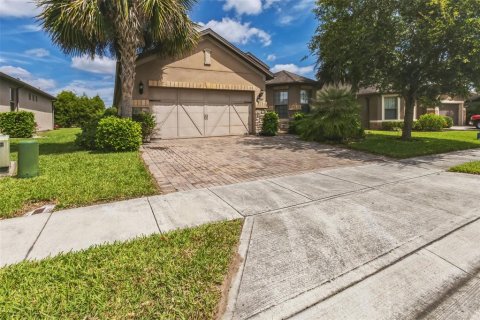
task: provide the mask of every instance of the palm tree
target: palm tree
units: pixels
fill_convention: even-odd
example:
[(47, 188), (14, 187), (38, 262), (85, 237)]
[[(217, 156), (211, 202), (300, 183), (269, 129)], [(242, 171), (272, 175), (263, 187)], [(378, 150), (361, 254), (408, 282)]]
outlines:
[(182, 54), (193, 48), (198, 40), (198, 35), (195, 24), (189, 19), (187, 13), (197, 0), (36, 0), (37, 5), (42, 8), (42, 13), (37, 17), (46, 31), (50, 34), (52, 41), (62, 49), (66, 54), (81, 55), (87, 54), (91, 57), (109, 55), (115, 57), (119, 63), (119, 73), (122, 95), (120, 108), (122, 117), (132, 117), (132, 97), (135, 75), (135, 62), (137, 55), (145, 51), (156, 50), (164, 56), (172, 56)]

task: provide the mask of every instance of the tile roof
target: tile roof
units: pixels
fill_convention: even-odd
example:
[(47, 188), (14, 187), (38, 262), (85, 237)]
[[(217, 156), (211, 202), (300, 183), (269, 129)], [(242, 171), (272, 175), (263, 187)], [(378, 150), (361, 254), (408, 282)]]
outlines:
[(283, 70), (276, 73), (274, 73), (274, 77), (272, 80), (268, 80), (266, 83), (267, 85), (282, 84), (298, 83), (301, 84), (317, 84), (317, 81), (314, 80), (306, 77), (301, 76), (285, 70)]

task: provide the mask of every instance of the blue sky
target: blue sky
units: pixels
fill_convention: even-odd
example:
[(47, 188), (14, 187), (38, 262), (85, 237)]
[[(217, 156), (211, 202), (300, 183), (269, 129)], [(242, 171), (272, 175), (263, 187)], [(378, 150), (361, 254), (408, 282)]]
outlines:
[[(210, 27), (243, 50), (252, 52), (269, 65), (273, 71), (284, 69), (310, 77), (314, 74), (314, 59), (309, 56), (307, 45), (317, 25), (311, 12), (315, 0), (199, 0), (190, 13), (191, 19), (206, 27)], [(108, 106), (112, 102), (115, 61), (109, 57), (97, 58), (93, 61), (86, 57), (74, 57), (65, 55), (51, 43), (50, 39), (37, 24), (34, 17), (39, 12), (29, 0), (0, 0), (0, 71), (21, 79), (46, 91), (55, 94), (62, 90), (70, 90), (91, 96), (98, 94), (104, 99)]]

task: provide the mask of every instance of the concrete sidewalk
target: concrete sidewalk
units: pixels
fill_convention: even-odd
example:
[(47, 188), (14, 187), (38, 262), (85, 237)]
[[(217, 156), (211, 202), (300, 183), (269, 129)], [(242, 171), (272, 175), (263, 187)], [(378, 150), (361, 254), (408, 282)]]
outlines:
[[(25, 259), (40, 259), (64, 252), (82, 250), (94, 245), (128, 240), (139, 236), (165, 232), (175, 229), (195, 226), (216, 221), (237, 219), (249, 216), (264, 215), (263, 219), (267, 219), (269, 213), (276, 212), (282, 209), (289, 214), (309, 205), (340, 206), (351, 201), (351, 195), (369, 194), (373, 199), (389, 200), (387, 194), (400, 192), (407, 195), (398, 182), (407, 180), (415, 184), (416, 191), (406, 197), (422, 203), (424, 194), (428, 192), (428, 184), (435, 183), (442, 185), (442, 195), (454, 197), (459, 194), (451, 194), (453, 190), (460, 192), (458, 188), (467, 189), (469, 181), (479, 179), (461, 175), (441, 173), (446, 166), (480, 158), (480, 150), (470, 150), (433, 157), (424, 157), (401, 162), (384, 163), (336, 169), (305, 174), (170, 194), (104, 204), (0, 221), (0, 266), (19, 262)], [(442, 208), (457, 205), (454, 201), (440, 204)], [(454, 184), (454, 188), (445, 185), (445, 181)], [(468, 196), (470, 190), (464, 190), (466, 198), (473, 199)], [(429, 176), (436, 181), (425, 180)], [(381, 191), (375, 190), (384, 187)]]

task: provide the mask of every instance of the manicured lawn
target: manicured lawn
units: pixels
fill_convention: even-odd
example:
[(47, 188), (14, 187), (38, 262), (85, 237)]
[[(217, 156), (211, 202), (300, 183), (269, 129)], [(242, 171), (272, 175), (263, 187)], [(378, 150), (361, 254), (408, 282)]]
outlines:
[[(155, 183), (144, 165), (138, 152), (114, 153), (96, 153), (82, 150), (74, 144), (75, 136), (79, 129), (62, 129), (46, 133), (38, 140), (40, 144), (40, 176), (32, 179), (0, 178), (0, 218), (8, 218), (23, 212), (35, 204), (48, 203), (56, 203), (58, 209), (62, 208), (86, 205), (96, 202), (128, 198), (154, 194), (157, 190)], [(17, 159), (17, 146), (19, 139), (12, 139), (11, 155), (12, 159)]]
[(217, 306), (221, 296), (221, 285), (224, 280), (235, 252), (241, 229), (242, 222), (239, 220), (209, 225), (135, 240), (126, 243), (95, 247), (82, 252), (72, 253), (37, 262), (25, 262), (0, 269), (0, 308), (4, 319), (213, 319), (217, 311)]
[(480, 161), (474, 161), (466, 163), (450, 168), (449, 171), (454, 172), (467, 173), (472, 174), (476, 174), (480, 175)]
[(357, 142), (353, 142), (348, 145), (350, 148), (354, 149), (387, 156), (395, 158), (406, 158), (425, 155), (435, 154), (480, 147), (480, 140), (477, 140), (477, 131), (455, 131), (433, 132), (414, 132), (412, 141), (401, 141), (401, 132), (383, 131), (367, 131), (367, 136), (365, 140)]

